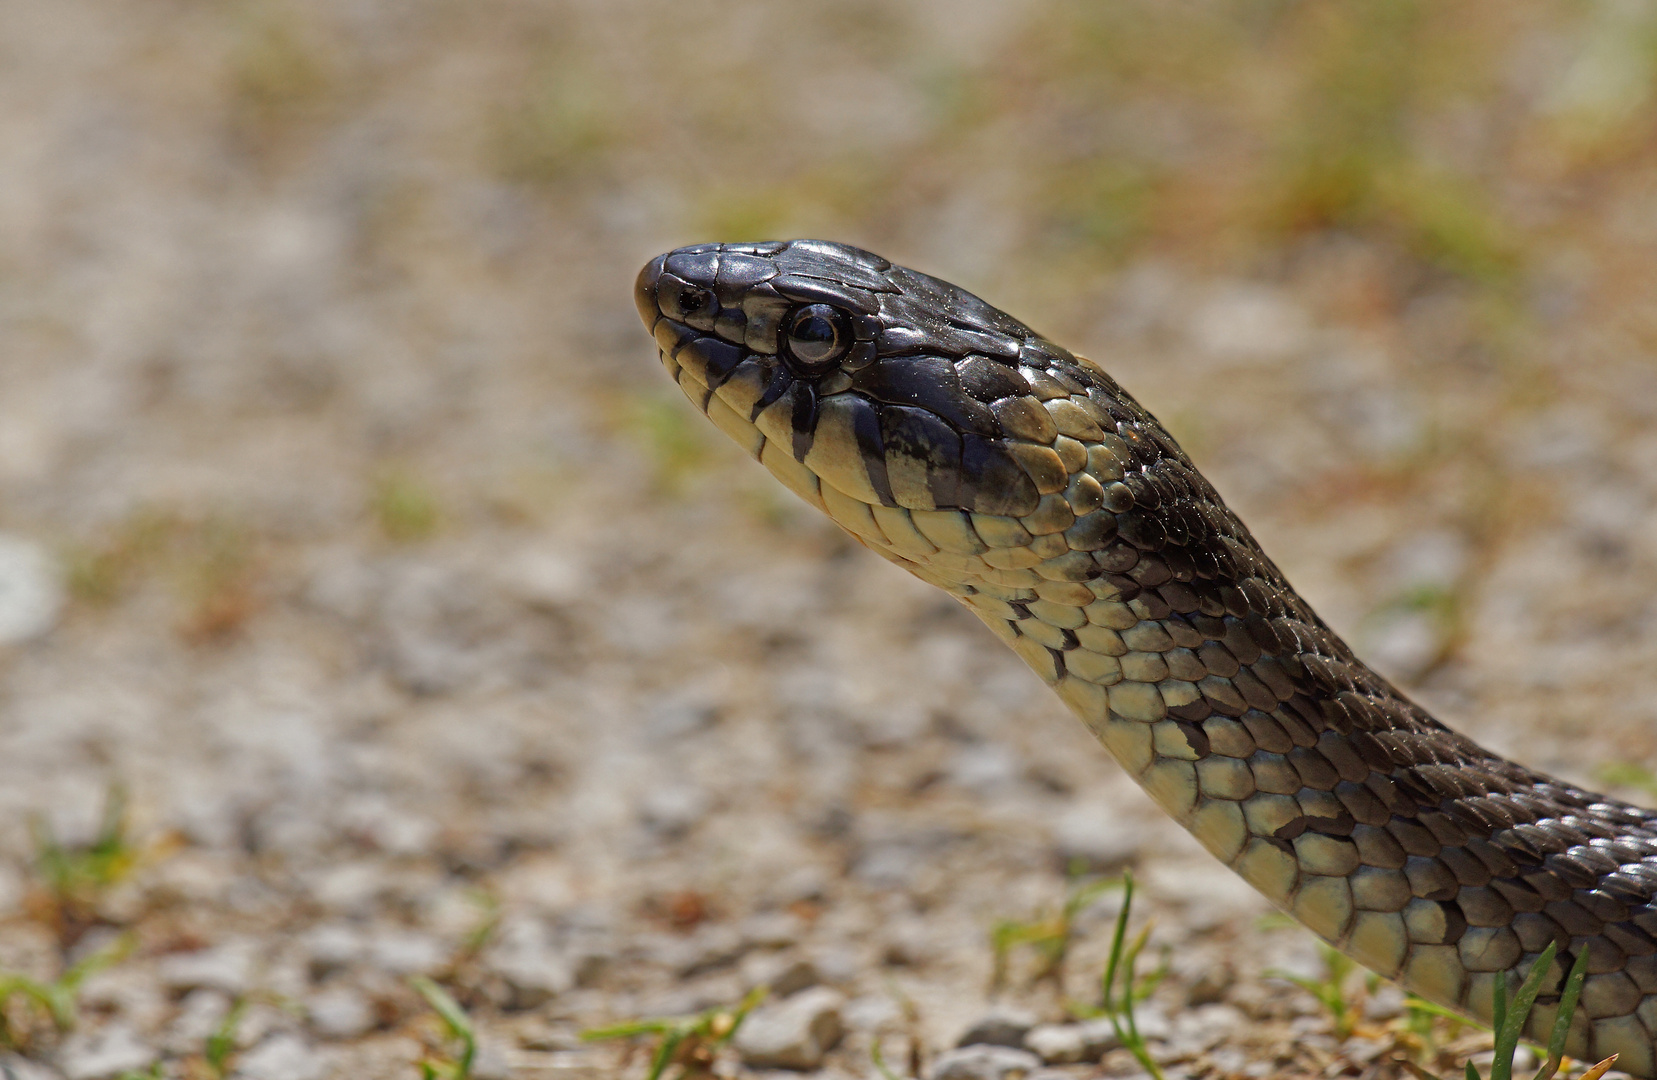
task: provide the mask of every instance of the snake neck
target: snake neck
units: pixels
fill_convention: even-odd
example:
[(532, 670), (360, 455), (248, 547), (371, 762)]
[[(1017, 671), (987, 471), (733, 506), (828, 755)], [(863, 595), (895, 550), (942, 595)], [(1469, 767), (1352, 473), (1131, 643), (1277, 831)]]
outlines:
[(1156, 802), (1265, 896), (1338, 949), (1431, 1000), (1489, 1019), (1497, 978), (1518, 979), (1551, 942), (1559, 950), (1532, 1025), (1539, 1038), (1574, 958), (1585, 949), (1589, 974), (1573, 1036), (1577, 1053), (1620, 1054), (1637, 1076), (1650, 1073), (1657, 1016), (1657, 830), (1652, 812), (1606, 799), (1508, 761), (1447, 728), (1361, 661), (1297, 593), (1162, 427), (1123, 390), (1112, 423), (1045, 486), (1071, 511), (1017, 518), (872, 506), (822, 486), (819, 504), (878, 553), (958, 597), (1050, 685)]

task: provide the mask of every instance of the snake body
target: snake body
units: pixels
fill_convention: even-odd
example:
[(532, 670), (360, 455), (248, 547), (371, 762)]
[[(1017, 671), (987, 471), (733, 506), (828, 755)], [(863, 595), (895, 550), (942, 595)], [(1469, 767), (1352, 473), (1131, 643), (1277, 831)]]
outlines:
[(1443, 725), (1361, 661), (1303, 600), (1162, 426), (1105, 372), (962, 289), (844, 244), (800, 241), (689, 246), (653, 259), (638, 276), (635, 299), (668, 371), (699, 409), (786, 485), (882, 556), (957, 597), (1049, 684), (1150, 796), (1213, 853), (1275, 904), (1359, 963), (1433, 1001), (1489, 1022), (1497, 979), (1513, 987), (1551, 941), (1559, 949), (1530, 1022), (1532, 1037), (1546, 1039), (1567, 971), (1584, 950), (1588, 972), (1567, 1052), (1591, 1060), (1619, 1053), (1618, 1067), (1640, 1077), (1657, 1077), (1657, 816), (1507, 761)]

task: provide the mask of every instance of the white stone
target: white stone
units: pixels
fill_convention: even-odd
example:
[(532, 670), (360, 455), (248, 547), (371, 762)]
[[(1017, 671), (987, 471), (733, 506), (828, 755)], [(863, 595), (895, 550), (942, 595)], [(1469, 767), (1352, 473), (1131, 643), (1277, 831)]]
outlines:
[(393, 975), (407, 975), (428, 974), (440, 968), (446, 961), (448, 951), (441, 942), (428, 935), (412, 931), (384, 930), (375, 935), (370, 944), (369, 959), (374, 966)]
[(367, 941), (357, 929), (345, 924), (324, 924), (314, 927), (303, 935), (302, 944), (309, 957), (310, 972), (313, 978), (321, 978), (360, 959), (367, 952)]
[(0, 1054), (0, 1076), (8, 1080), (62, 1080), (63, 1074), (41, 1063), (10, 1054)]
[(64, 603), (65, 596), (60, 572), (46, 549), (40, 545), (15, 535), (0, 533), (0, 645), (19, 643), (41, 636), (55, 625)]
[(485, 959), (486, 966), (505, 980), (512, 994), (512, 1007), (522, 1009), (534, 1008), (572, 989), (576, 984), (576, 974), (567, 958), (547, 948), (519, 949), (498, 948), (490, 950)]
[(539, 548), (523, 551), (517, 558), (508, 561), (501, 576), (502, 584), (508, 592), (532, 607), (551, 610), (557, 610), (579, 599), (588, 584), (589, 576), (585, 568), (567, 554)]
[(1041, 1058), (1025, 1050), (993, 1045), (974, 1045), (947, 1051), (935, 1059), (930, 1075), (931, 1080), (1023, 1080), (1042, 1066)]
[(840, 1038), (843, 1030), (840, 1010), (845, 1001), (841, 994), (825, 987), (817, 987), (772, 1004), (764, 1005), (750, 1013), (738, 1030), (734, 1041), (744, 1063), (753, 1068), (815, 1069)]
[[(1217, 1045), (1239, 1030), (1245, 1019), (1240, 1011), (1230, 1005), (1215, 1003), (1181, 1011), (1172, 1022), (1172, 1031), (1166, 1040), (1168, 1057), (1178, 1060), (1188, 1059)], [(1141, 1035), (1150, 1036), (1141, 1028)]]
[(744, 957), (740, 966), (742, 981), (750, 987), (767, 986), (775, 997), (787, 997), (821, 982), (821, 976), (811, 960), (794, 955), (758, 952)]
[(1078, 1023), (1037, 1025), (1025, 1035), (1024, 1046), (1042, 1058), (1047, 1064), (1071, 1064), (1098, 1061), (1103, 1054), (1119, 1045), (1115, 1029), (1107, 1017)]
[(166, 1033), (165, 1046), (169, 1051), (180, 1055), (198, 1052), (206, 1039), (217, 1030), (232, 1007), (231, 999), (220, 990), (206, 988), (199, 988), (188, 993), (180, 1004), (178, 1011)]
[(158, 974), (163, 985), (173, 992), (185, 992), (203, 988), (217, 990), (232, 996), (243, 994), (250, 988), (255, 956), (251, 942), (233, 942), (196, 952), (176, 954), (164, 958), (158, 966)]
[(848, 1028), (859, 1031), (875, 1031), (899, 1020), (902, 1015), (900, 1008), (887, 994), (869, 994), (852, 999), (842, 1010), (843, 1019)]
[(1087, 868), (1098, 871), (1114, 870), (1137, 860), (1146, 831), (1136, 822), (1126, 819), (1114, 805), (1106, 801), (1090, 799), (1076, 802), (1061, 813), (1053, 826), (1053, 845), (1060, 862), (1066, 866), (1079, 861)]
[[(470, 1075), (471, 1080), (511, 1080), (515, 1074), (505, 1046), (491, 1040), (481, 1040), (477, 1048)], [(555, 1077), (561, 1074), (554, 1072)]]
[(322, 1038), (339, 1039), (355, 1038), (372, 1029), (375, 1024), (374, 1010), (366, 997), (355, 989), (343, 986), (332, 986), (321, 989), (306, 1000), (306, 1009), (311, 1030)]
[(957, 751), (946, 768), (949, 781), (981, 797), (995, 795), (1017, 784), (1020, 777), (1021, 763), (1015, 753), (1003, 744), (987, 742), (965, 746)]
[(106, 1080), (127, 1072), (145, 1069), (157, 1056), (156, 1051), (142, 1042), (134, 1031), (122, 1024), (112, 1024), (94, 1032), (75, 1032), (67, 1039), (59, 1055), (59, 1062), (68, 1080)]
[(237, 1058), (232, 1076), (233, 1080), (321, 1080), (327, 1071), (328, 1059), (299, 1036), (291, 1033), (279, 1033), (271, 1036)]
[(702, 821), (709, 809), (708, 795), (692, 782), (672, 782), (647, 789), (641, 796), (639, 811), (640, 818), (653, 832), (666, 839), (673, 839), (684, 835)]
[(997, 1009), (978, 1018), (956, 1039), (957, 1047), (973, 1045), (997, 1045), (1019, 1048), (1024, 1045), (1024, 1037), (1035, 1024), (1036, 1018), (1027, 1011), (1016, 1009)]
[(767, 912), (751, 916), (742, 923), (741, 931), (746, 943), (754, 948), (779, 949), (798, 944), (802, 931), (802, 923), (799, 917), (789, 912)]

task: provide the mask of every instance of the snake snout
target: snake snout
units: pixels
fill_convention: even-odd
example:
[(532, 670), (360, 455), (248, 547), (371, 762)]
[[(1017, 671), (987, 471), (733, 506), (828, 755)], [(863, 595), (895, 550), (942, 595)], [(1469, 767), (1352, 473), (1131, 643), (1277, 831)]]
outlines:
[(652, 326), (660, 313), (657, 303), (657, 288), (664, 266), (666, 258), (665, 253), (653, 259), (642, 268), (635, 281), (634, 294), (635, 303), (641, 318), (648, 327)]

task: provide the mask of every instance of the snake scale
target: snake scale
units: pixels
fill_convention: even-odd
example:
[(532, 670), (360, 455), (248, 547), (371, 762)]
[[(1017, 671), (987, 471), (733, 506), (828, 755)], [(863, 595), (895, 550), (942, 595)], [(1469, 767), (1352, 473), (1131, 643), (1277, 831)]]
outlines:
[(1443, 725), (1362, 662), (1302, 599), (1163, 427), (1104, 371), (960, 288), (841, 243), (799, 241), (688, 246), (651, 260), (636, 280), (635, 299), (668, 371), (698, 408), (783, 483), (879, 554), (959, 599), (1048, 683), (1160, 806), (1273, 903), (1359, 963), (1429, 999), (1489, 1022), (1496, 979), (1515, 985), (1551, 941), (1559, 948), (1530, 1024), (1540, 1040), (1552, 1025), (1565, 972), (1585, 949), (1588, 973), (1567, 1052), (1592, 1060), (1619, 1053), (1618, 1067), (1643, 1078), (1657, 1073), (1657, 815), (1508, 762)]

